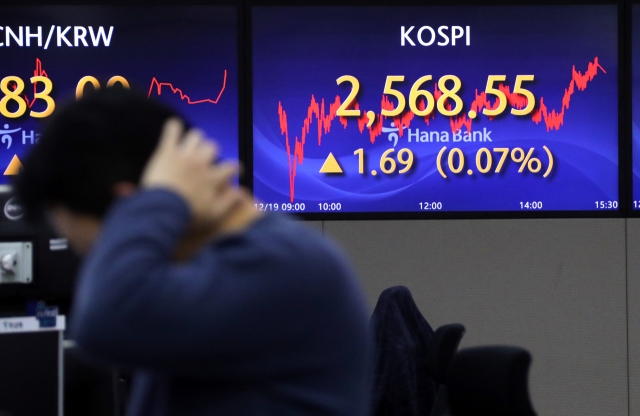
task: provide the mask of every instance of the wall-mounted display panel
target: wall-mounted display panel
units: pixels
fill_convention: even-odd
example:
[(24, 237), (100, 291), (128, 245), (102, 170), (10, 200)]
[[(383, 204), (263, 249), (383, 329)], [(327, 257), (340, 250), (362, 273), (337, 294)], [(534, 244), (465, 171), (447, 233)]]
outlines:
[(251, 12), (252, 46), (253, 189), (262, 210), (334, 215), (340, 213), (382, 213), (386, 214), (444, 212), (458, 213), (619, 211), (618, 30), (618, 5), (505, 6), (337, 7), (253, 7)]
[(0, 24), (0, 171), (0, 183), (7, 183), (21, 168), (20, 159), (38, 142), (44, 121), (66, 100), (72, 100), (96, 88), (134, 88), (172, 107), (220, 143), (222, 158), (237, 159), (239, 155), (238, 126), (238, 19), (236, 6), (97, 7), (83, 6), (30, 6), (26, 7), (0, 7), (3, 18)]

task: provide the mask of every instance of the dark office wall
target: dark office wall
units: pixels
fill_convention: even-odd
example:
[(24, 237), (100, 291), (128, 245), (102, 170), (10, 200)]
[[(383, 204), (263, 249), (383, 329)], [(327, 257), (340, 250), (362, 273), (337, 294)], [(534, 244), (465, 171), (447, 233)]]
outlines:
[[(410, 288), (423, 314), (434, 327), (451, 322), (462, 322), (468, 329), (461, 347), (484, 344), (509, 344), (525, 346), (534, 356), (530, 379), (532, 399), (539, 415), (640, 416), (640, 359), (627, 361), (627, 334), (630, 342), (630, 353), (640, 356), (640, 258), (627, 269), (627, 252), (630, 260), (640, 251), (640, 220), (608, 219), (550, 219), (543, 220), (362, 221), (330, 221), (310, 223), (338, 242), (348, 252), (357, 268), (372, 309), (380, 292), (387, 287), (402, 284)], [(627, 333), (627, 292), (631, 303), (629, 318), (630, 329)], [(628, 386), (628, 370), (631, 377), (631, 397)]]

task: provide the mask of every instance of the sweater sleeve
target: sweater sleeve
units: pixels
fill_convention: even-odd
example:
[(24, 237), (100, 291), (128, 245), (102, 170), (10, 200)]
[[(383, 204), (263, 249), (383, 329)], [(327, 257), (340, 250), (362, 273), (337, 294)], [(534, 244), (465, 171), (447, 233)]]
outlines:
[[(295, 239), (287, 238), (292, 232), (309, 231), (288, 220), (268, 222), (269, 218), (260, 219), (266, 229), (256, 233), (257, 224), (247, 231), (204, 248), (204, 253), (185, 263), (173, 263), (171, 259), (174, 248), (184, 233), (190, 220), (189, 206), (179, 196), (163, 189), (141, 192), (118, 203), (106, 218), (100, 237), (82, 268), (70, 329), (71, 335), (85, 351), (96, 358), (120, 365), (164, 371), (191, 376), (254, 377), (274, 371), (292, 371), (304, 361), (303, 352), (320, 346), (304, 345), (312, 328), (317, 331), (335, 315), (344, 326), (354, 314), (351, 310), (335, 306), (327, 310), (326, 305), (335, 305), (344, 291), (331, 283), (331, 278), (318, 279), (314, 276), (343, 276), (349, 272), (329, 255), (306, 255), (316, 250), (314, 237)], [(300, 242), (313, 240), (313, 249), (299, 249)], [(336, 359), (333, 351), (320, 353), (328, 360)], [(315, 366), (324, 364), (317, 354)], [(336, 350), (343, 348), (340, 342), (334, 342)], [(347, 308), (351, 303), (337, 302)]]
[[(168, 191), (159, 189), (140, 192), (133, 196), (119, 201), (105, 219), (100, 236), (84, 262), (80, 274), (70, 326), (70, 335), (89, 353), (97, 357), (134, 365), (138, 364), (138, 357), (161, 349), (162, 341), (156, 334), (160, 328), (169, 333), (178, 331), (179, 320), (186, 318), (175, 314), (182, 308), (187, 308), (187, 304), (175, 305), (175, 301), (185, 301), (189, 295), (177, 296), (168, 304), (168, 293), (175, 290), (184, 291), (189, 290), (190, 285), (180, 285), (175, 266), (170, 263), (172, 252), (185, 231), (190, 218), (188, 206), (179, 196)], [(157, 313), (164, 309), (170, 312), (159, 319)], [(199, 275), (195, 274), (189, 279), (199, 279)]]

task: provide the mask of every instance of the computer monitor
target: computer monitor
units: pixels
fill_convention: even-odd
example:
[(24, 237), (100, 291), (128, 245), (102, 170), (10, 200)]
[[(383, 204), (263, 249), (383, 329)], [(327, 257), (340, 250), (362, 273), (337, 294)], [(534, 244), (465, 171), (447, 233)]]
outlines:
[(10, 176), (17, 173), (21, 166), (21, 160), (31, 147), (37, 146), (45, 122), (64, 101), (76, 99), (98, 88), (134, 88), (183, 114), (190, 123), (202, 129), (220, 145), (222, 159), (238, 160), (239, 154), (239, 130), (238, 15), (236, 6), (179, 6), (0, 6), (3, 19), (0, 28), (0, 85), (2, 89), (0, 107), (0, 183), (10, 183)]
[(600, 4), (484, 5), (346, 6), (307, 5), (251, 7), (252, 47), (253, 188), (261, 210), (307, 214), (316, 219), (358, 218), (441, 215), (527, 216), (547, 211), (554, 215), (619, 215), (619, 110), (618, 3), (604, 1)]

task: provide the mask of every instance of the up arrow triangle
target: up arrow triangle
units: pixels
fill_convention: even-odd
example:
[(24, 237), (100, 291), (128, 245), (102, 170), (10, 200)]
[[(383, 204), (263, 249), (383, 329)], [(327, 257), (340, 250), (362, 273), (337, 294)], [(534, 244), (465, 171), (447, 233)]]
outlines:
[(18, 173), (22, 170), (23, 166), (16, 154), (14, 156), (4, 172), (4, 176), (15, 175), (20, 174)]
[(322, 173), (343, 173), (343, 171), (336, 159), (331, 152), (330, 152), (319, 172)]

